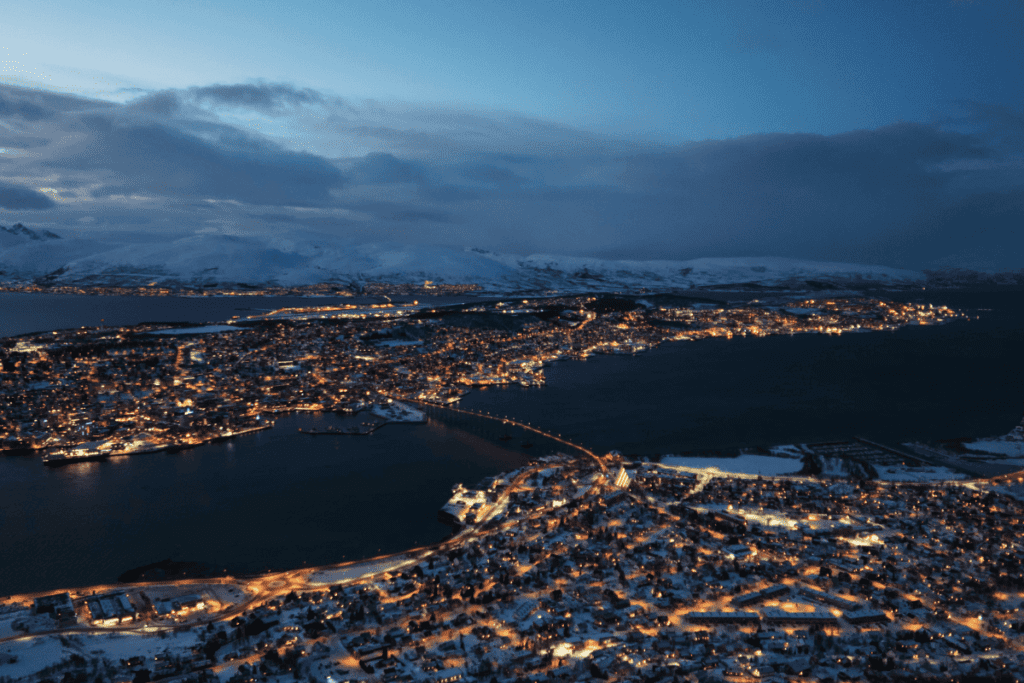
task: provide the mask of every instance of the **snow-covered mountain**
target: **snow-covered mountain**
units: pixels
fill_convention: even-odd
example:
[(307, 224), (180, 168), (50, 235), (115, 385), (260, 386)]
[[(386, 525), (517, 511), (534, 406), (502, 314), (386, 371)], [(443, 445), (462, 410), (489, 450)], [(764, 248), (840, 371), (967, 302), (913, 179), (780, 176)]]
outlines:
[(37, 232), (20, 225), (0, 231), (0, 279), (11, 281), (41, 280), (53, 283), (128, 285), (155, 282), (199, 285), (274, 284), (286, 286), (320, 283), (410, 282), (473, 283), (494, 291), (543, 290), (579, 291), (592, 290), (680, 289), (745, 285), (806, 287), (808, 282), (847, 286), (906, 286), (923, 281), (923, 273), (878, 266), (807, 261), (774, 257), (744, 258), (707, 258), (684, 261), (627, 261), (545, 254), (525, 256), (494, 253), (478, 249), (380, 243), (359, 244), (299, 233), (260, 238), (217, 234), (197, 234), (161, 242), (125, 245), (112, 240), (61, 238), (47, 231)]
[(47, 230), (36, 231), (28, 228), (19, 222), (10, 227), (0, 225), (0, 245), (6, 246), (19, 244), (26, 239), (33, 241), (44, 241), (60, 239), (59, 235)]

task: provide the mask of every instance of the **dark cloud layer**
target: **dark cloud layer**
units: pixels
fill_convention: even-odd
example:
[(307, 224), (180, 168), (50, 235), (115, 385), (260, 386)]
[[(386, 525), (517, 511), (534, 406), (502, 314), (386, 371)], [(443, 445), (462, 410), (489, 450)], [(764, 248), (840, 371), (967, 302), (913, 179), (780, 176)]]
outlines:
[(284, 84), (258, 82), (247, 84), (218, 84), (181, 90), (164, 90), (145, 94), (130, 103), (133, 109), (166, 116), (172, 116), (191, 106), (207, 106), (215, 108), (233, 108), (248, 109), (271, 115), (279, 115), (297, 107), (322, 104), (328, 100), (315, 90), (297, 88)]
[(424, 181), (426, 175), (425, 170), (421, 164), (408, 161), (403, 161), (388, 153), (370, 153), (355, 163), (351, 171), (354, 182), (364, 184), (411, 183)]
[(519, 176), (509, 169), (491, 164), (475, 164), (464, 169), (462, 176), (469, 180), (481, 182), (500, 187), (516, 187), (521, 185), (527, 180)]
[(287, 151), (264, 144), (245, 151), (234, 139), (229, 145), (212, 143), (174, 128), (157, 124), (124, 125), (99, 115), (91, 115), (81, 119), (90, 134), (87, 141), (57, 158), (48, 160), (46, 164), (53, 168), (101, 172), (110, 179), (92, 196), (106, 196), (136, 193), (229, 200), (261, 205), (322, 206), (331, 202), (330, 189), (343, 185), (344, 179), (339, 170), (322, 158), (310, 154)]
[(320, 93), (309, 89), (299, 89), (286, 84), (276, 84), (259, 83), (249, 84), (213, 85), (188, 89), (189, 95), (200, 102), (209, 102), (215, 105), (245, 107), (269, 113), (280, 111), (285, 107), (323, 103), (325, 99)]
[[(474, 246), (525, 253), (542, 251), (631, 258), (772, 255), (917, 267), (944, 265), (1002, 268), (1024, 264), (1024, 113), (970, 102), (963, 117), (933, 124), (903, 123), (834, 135), (768, 134), (671, 146), (612, 139), (517, 116), (366, 103), (359, 105), (290, 85), (257, 83), (153, 92), (121, 105), (0, 86), (0, 147), (17, 150), (0, 161), (0, 206), (12, 210), (49, 208), (50, 224), (133, 225), (142, 230), (226, 230), (241, 233), (300, 225), (347, 238)], [(233, 122), (228, 113), (240, 108), (272, 116), (294, 134), (268, 135)], [(49, 187), (63, 200), (56, 204), (40, 188)]]
[(55, 202), (46, 195), (28, 188), (0, 183), (0, 207), (11, 209), (49, 209), (55, 206)]
[(0, 95), (0, 117), (18, 117), (28, 121), (37, 121), (41, 119), (46, 118), (48, 114), (47, 110), (35, 103), (21, 99)]

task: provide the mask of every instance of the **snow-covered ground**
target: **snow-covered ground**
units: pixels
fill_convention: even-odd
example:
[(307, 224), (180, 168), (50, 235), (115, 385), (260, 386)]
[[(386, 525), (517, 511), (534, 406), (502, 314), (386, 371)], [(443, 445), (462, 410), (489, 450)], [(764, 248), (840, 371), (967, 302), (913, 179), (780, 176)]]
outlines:
[(51, 635), (15, 641), (10, 641), (0, 644), (0, 661), (4, 662), (0, 668), (0, 676), (13, 680), (29, 676), (49, 667), (66, 661), (74, 655), (83, 656), (87, 661), (96, 658), (105, 659), (115, 662), (135, 656), (149, 658), (167, 650), (186, 652), (198, 642), (196, 632), (192, 631), (165, 632), (161, 635), (128, 633)]
[(802, 469), (802, 461), (798, 459), (785, 457), (753, 455), (743, 455), (733, 458), (699, 457), (684, 457), (668, 455), (662, 458), (660, 462), (664, 465), (677, 466), (722, 472), (771, 476), (796, 473)]
[(922, 482), (929, 481), (960, 480), (966, 479), (967, 475), (939, 466), (912, 467), (900, 466), (895, 465), (891, 466), (875, 465), (879, 479), (885, 481), (900, 481), (905, 482), (918, 481)]
[(383, 560), (372, 560), (333, 570), (322, 570), (310, 575), (307, 580), (310, 585), (330, 585), (341, 582), (352, 580), (403, 567), (407, 565), (415, 564), (417, 560), (413, 560), (406, 558), (392, 558)]
[(167, 241), (125, 245), (114, 240), (71, 238), (34, 239), (30, 236), (8, 234), (0, 258), (0, 269), (8, 280), (29, 279), (49, 275), (56, 283), (107, 284), (185, 283), (190, 284), (278, 284), (288, 286), (329, 282), (474, 283), (493, 291), (552, 289), (565, 290), (592, 290), (652, 288), (683, 288), (750, 284), (771, 285), (802, 284), (805, 279), (847, 285), (905, 285), (923, 281), (923, 273), (873, 265), (807, 261), (777, 257), (705, 258), (681, 261), (663, 260), (612, 260), (551, 254), (513, 255), (468, 248), (380, 243), (358, 243), (299, 230), (280, 235), (259, 237), (210, 234), (195, 234)]
[(842, 458), (834, 457), (820, 457), (818, 459), (821, 465), (820, 477), (842, 477), (848, 475), (848, 470), (847, 461)]
[(787, 458), (803, 459), (805, 453), (799, 446), (788, 444), (769, 447), (769, 452), (776, 456)]
[(980, 451), (986, 453), (1007, 456), (1011, 458), (1020, 458), (1024, 457), (1024, 435), (1017, 433), (1018, 429), (1006, 436), (987, 439), (981, 439), (970, 442), (965, 442), (964, 446), (973, 451)]
[(391, 422), (401, 422), (418, 423), (426, 421), (426, 414), (423, 412), (407, 404), (396, 401), (385, 404), (374, 404), (370, 411), (375, 415)]

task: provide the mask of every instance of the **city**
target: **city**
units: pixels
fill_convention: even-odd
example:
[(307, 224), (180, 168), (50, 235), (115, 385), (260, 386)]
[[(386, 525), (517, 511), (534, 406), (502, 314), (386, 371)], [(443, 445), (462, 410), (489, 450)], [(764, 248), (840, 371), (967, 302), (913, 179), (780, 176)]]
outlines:
[(633, 354), (664, 343), (704, 339), (807, 333), (835, 334), (891, 330), (907, 325), (939, 324), (966, 317), (948, 308), (861, 298), (786, 300), (730, 306), (662, 294), (645, 298), (606, 295), (487, 301), (443, 307), (410, 302), (280, 309), (203, 327), (138, 326), (123, 328), (86, 328), (8, 338), (0, 346), (0, 452), (38, 452), (48, 464), (187, 447), (271, 427), (275, 416), (298, 411), (352, 413), (391, 401), (410, 400), (442, 405), (457, 402), (471, 387), (494, 385), (538, 386), (544, 384), (544, 365), (558, 360), (580, 360), (594, 354)]
[(1020, 0), (922, 2), (506, 0), (162, 2), (51, 0), (4, 5), (0, 68), (0, 683), (1007, 683), (1024, 681), (1024, 295), (1024, 123)]
[(54, 681), (228, 681), (239, 683), (300, 679), (323, 681), (673, 681), (1018, 680), (1024, 671), (1024, 589), (1022, 527), (1024, 474), (987, 480), (906, 484), (857, 479), (746, 476), (626, 460), (614, 453), (599, 456), (579, 447), (577, 454), (541, 457), (534, 465), (481, 482), (474, 492), (461, 487), (442, 513), (457, 529), (451, 538), (434, 546), (359, 562), (242, 579), (204, 579), (98, 587), (48, 595), (12, 596), (0, 602), (0, 680), (18, 680), (35, 673)]

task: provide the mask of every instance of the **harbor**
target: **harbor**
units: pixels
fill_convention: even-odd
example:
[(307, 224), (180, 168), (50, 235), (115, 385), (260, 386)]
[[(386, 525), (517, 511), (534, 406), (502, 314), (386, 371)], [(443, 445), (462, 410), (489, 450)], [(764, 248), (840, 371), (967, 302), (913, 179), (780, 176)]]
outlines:
[(424, 424), (428, 421), (425, 413), (407, 404), (389, 398), (384, 402), (375, 403), (365, 408), (348, 413), (349, 416), (364, 412), (368, 412), (378, 419), (369, 421), (361, 421), (357, 424), (352, 424), (349, 420), (340, 425), (331, 425), (311, 429), (299, 428), (299, 433), (315, 436), (325, 435), (336, 436), (368, 436), (387, 424)]
[(303, 413), (277, 417), (275, 427), (226, 440), (206, 443), (174, 452), (170, 449), (142, 457), (110, 457), (41, 468), (38, 457), (12, 456), (0, 458), (0, 496), (5, 502), (0, 532), (23, 559), (17, 563), (0, 563), (0, 584), (10, 593), (115, 581), (124, 571), (169, 558), (221, 568), (236, 576), (365, 558), (439, 542), (452, 532), (436, 518), (456, 482), (472, 484), (500, 472), (524, 466), (530, 458), (515, 442), (503, 447), (492, 424), (464, 416), (454, 419), (438, 412), (425, 423), (396, 425), (362, 438), (313, 437), (298, 432), (324, 429), (339, 421), (333, 413)]
[(215, 443), (273, 428), (273, 422), (267, 420), (267, 424), (219, 433), (202, 440), (193, 442), (154, 442), (148, 439), (141, 439), (129, 445), (121, 443), (107, 443), (103, 442), (71, 448), (55, 448), (43, 453), (42, 463), (47, 466), (57, 466), (83, 462), (101, 461), (110, 458), (168, 451), (175, 452), (207, 443)]

